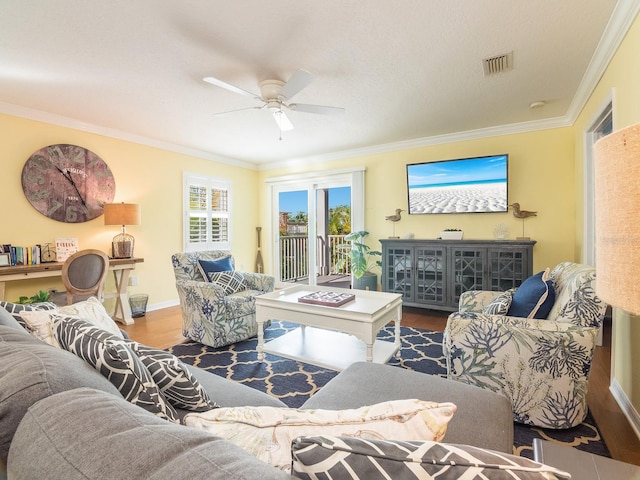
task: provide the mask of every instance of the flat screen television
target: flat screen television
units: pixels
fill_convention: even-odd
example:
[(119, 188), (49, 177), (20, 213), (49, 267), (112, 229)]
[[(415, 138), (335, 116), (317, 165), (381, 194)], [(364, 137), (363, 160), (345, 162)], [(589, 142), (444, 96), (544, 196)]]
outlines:
[(418, 163), (407, 165), (408, 214), (482, 213), (508, 212), (508, 154), (497, 155)]

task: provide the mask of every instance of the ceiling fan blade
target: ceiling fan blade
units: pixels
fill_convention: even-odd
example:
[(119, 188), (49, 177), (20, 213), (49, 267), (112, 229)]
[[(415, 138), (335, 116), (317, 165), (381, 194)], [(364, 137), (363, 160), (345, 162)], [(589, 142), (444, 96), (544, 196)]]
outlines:
[(214, 116), (221, 116), (227, 114), (241, 111), (246, 110), (252, 110), (254, 109), (259, 110), (265, 107), (263, 106), (256, 106), (252, 107), (247, 107), (230, 110), (218, 112), (211, 114)]
[(228, 90), (250, 98), (262, 101), (262, 99), (257, 95), (225, 82), (214, 77), (204, 77), (203, 80), (208, 83)]
[(312, 83), (313, 79), (312, 74), (307, 71), (299, 69), (295, 72), (284, 85), (282, 88), (280, 95), (286, 99), (290, 99), (311, 83)]
[(275, 110), (272, 112), (275, 120), (279, 127), (280, 131), (286, 131), (293, 130), (294, 127), (290, 120), (285, 113), (281, 110)]
[(291, 104), (286, 107), (292, 110), (308, 113), (328, 115), (336, 115), (343, 114), (346, 109), (339, 107), (326, 106), (307, 104)]

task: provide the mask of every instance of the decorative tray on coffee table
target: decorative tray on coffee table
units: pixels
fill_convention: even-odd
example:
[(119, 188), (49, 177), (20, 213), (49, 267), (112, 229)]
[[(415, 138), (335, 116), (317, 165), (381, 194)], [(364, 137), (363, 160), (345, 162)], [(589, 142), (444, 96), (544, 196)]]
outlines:
[(326, 306), (337, 307), (352, 301), (355, 299), (355, 295), (348, 293), (341, 293), (326, 291), (315, 292), (299, 297), (297, 302)]

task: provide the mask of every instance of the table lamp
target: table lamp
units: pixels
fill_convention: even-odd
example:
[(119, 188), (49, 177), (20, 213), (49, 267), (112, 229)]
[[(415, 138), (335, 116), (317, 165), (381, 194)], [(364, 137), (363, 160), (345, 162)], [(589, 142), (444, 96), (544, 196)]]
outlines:
[(104, 205), (104, 225), (122, 225), (122, 232), (114, 237), (112, 243), (112, 258), (129, 258), (133, 257), (134, 237), (126, 233), (126, 225), (139, 225), (141, 220), (139, 204), (117, 203)]
[(595, 206), (596, 260), (597, 274), (596, 293), (604, 302), (636, 315), (640, 314), (640, 135), (640, 123), (617, 131), (598, 140), (594, 147)]

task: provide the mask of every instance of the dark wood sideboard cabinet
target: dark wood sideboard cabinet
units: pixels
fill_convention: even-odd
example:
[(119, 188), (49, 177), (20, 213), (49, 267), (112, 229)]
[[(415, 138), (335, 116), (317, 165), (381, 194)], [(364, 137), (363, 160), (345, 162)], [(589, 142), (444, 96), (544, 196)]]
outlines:
[(531, 240), (444, 240), (406, 239), (382, 239), (382, 291), (402, 294), (403, 305), (450, 311), (458, 310), (459, 297), (466, 290), (484, 290), (503, 291), (518, 286), (527, 278), (533, 274), (533, 247), (536, 242)]

